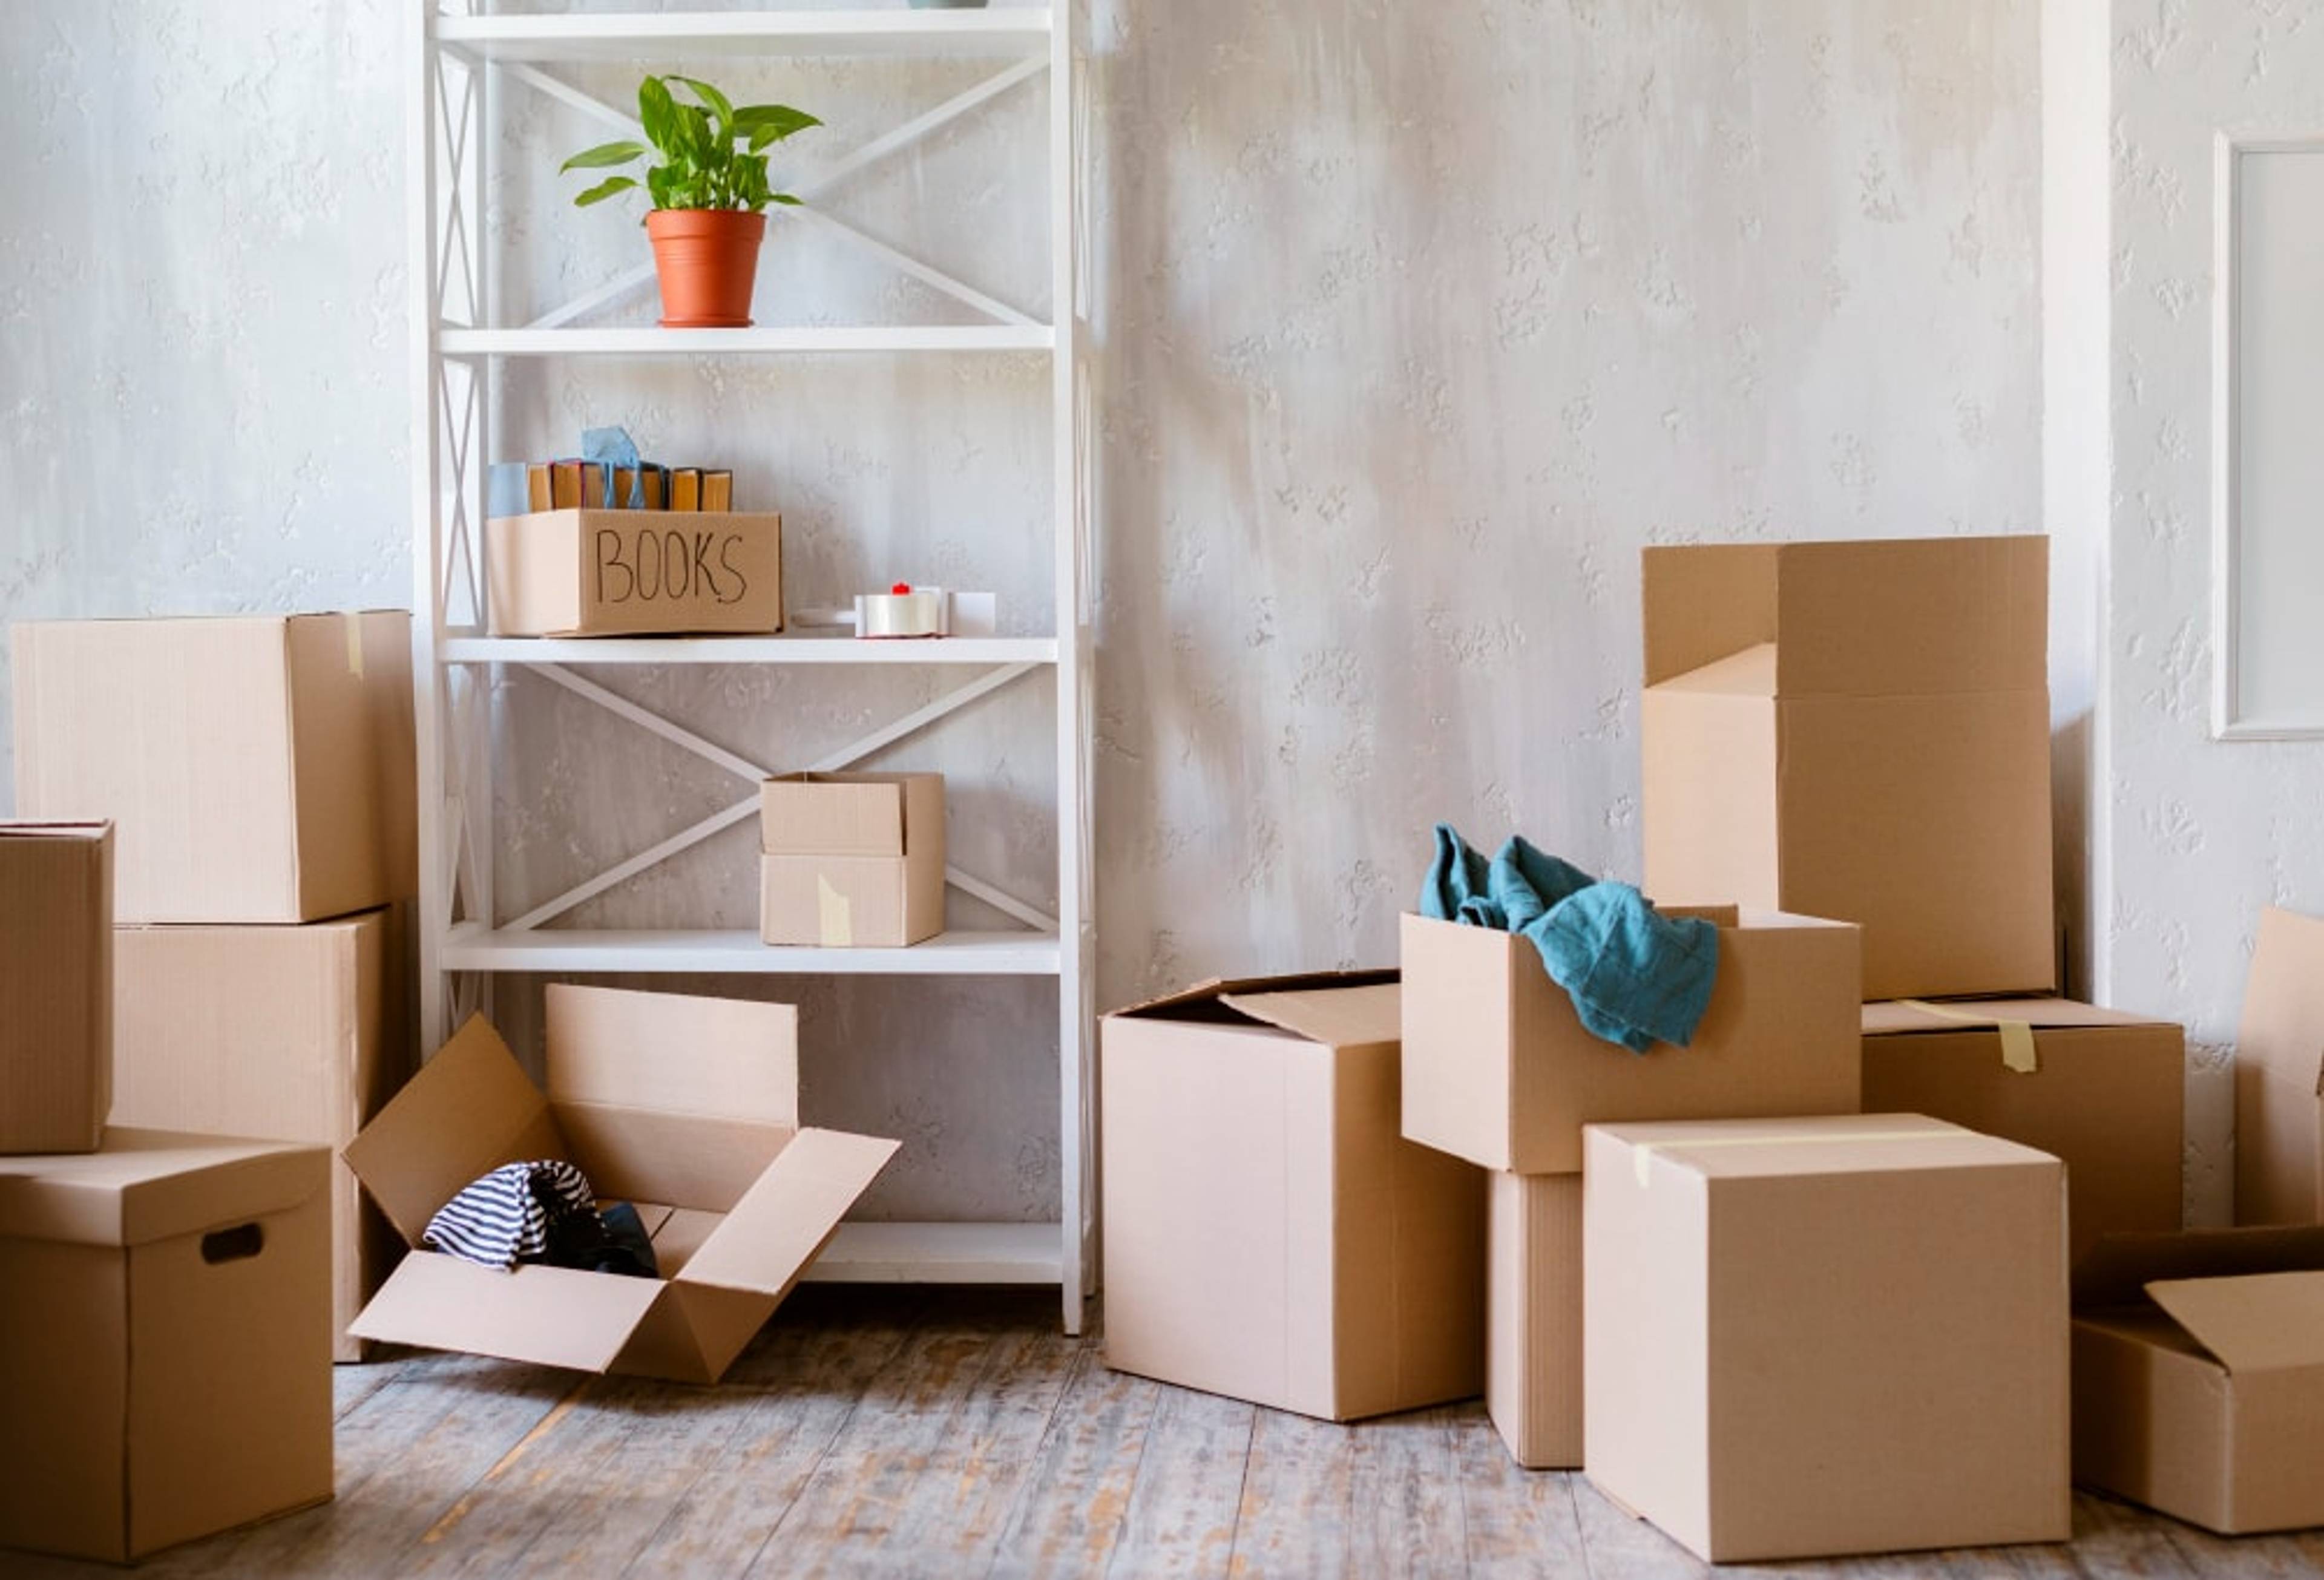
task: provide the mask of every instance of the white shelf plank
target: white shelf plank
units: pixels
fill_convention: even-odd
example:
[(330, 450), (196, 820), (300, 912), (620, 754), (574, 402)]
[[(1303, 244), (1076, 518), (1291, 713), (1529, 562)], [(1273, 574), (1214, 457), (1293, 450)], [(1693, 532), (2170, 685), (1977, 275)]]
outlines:
[(1046, 353), (1055, 345), (1055, 332), (1047, 325), (759, 326), (727, 329), (674, 329), (653, 326), (600, 328), (442, 328), (438, 334), (439, 347), (446, 356), (781, 354)]
[(842, 1225), (832, 1243), (804, 1275), (806, 1281), (834, 1282), (1021, 1283), (1055, 1284), (1061, 1281), (1062, 1230), (1057, 1223), (941, 1223), (853, 1222)]
[(993, 665), (1056, 662), (1057, 645), (1054, 638), (953, 638), (911, 640), (860, 640), (845, 635), (827, 636), (545, 638), (468, 637), (447, 638), (440, 650), (447, 662), (571, 665), (795, 664), (844, 666), (873, 665)]
[(651, 57), (896, 55), (961, 59), (1010, 59), (1045, 54), (1050, 46), (1051, 14), (1047, 6), (973, 10), (856, 9), (815, 12), (619, 14), (548, 15), (444, 16), (435, 24), (438, 41), (475, 59), (540, 62), (642, 60)]
[(488, 931), (472, 923), (452, 927), (443, 945), (443, 969), (458, 971), (586, 973), (714, 973), (827, 975), (1056, 975), (1061, 957), (1056, 935), (1030, 931), (947, 932), (918, 945), (901, 948), (769, 947), (752, 931), (638, 931), (545, 929), (517, 932)]

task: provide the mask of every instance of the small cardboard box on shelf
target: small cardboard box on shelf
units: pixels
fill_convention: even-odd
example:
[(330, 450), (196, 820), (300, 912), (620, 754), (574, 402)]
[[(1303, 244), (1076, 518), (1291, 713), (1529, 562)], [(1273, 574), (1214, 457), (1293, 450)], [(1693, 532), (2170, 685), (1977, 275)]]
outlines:
[(1489, 1416), (1517, 1464), (1530, 1469), (1580, 1468), (1583, 1460), (1582, 1243), (1582, 1176), (1578, 1173), (1532, 1175), (1494, 1173), (1489, 1186), (1486, 1401)]
[[(410, 990), (399, 913), (385, 908), (298, 926), (180, 926), (124, 928), (115, 932), (114, 1119), (131, 1125), (344, 1146), (404, 1083), (414, 1063), (408, 1007)], [(401, 1253), (401, 1242), (335, 1155), (331, 1192), (336, 1358), (360, 1361), (364, 1346), (345, 1330)]]
[(2065, 1168), (2055, 1157), (1921, 1116), (1868, 1116), (1591, 1126), (1584, 1207), (1584, 1407), (1587, 1474), (1610, 1496), (1711, 1563), (2057, 1540), (2070, 1537)]
[(2075, 1272), (2073, 1362), (2073, 1469), (2079, 1482), (2227, 1535), (2324, 1525), (2324, 1227), (2261, 1227), (2107, 1237)]
[(1409, 1138), (1491, 1169), (1526, 1174), (1572, 1172), (1582, 1168), (1582, 1126), (1593, 1121), (1857, 1112), (1859, 1106), (1858, 929), (1850, 924), (1728, 906), (1665, 908), (1671, 914), (1703, 916), (1720, 924), (1717, 975), (1709, 1007), (1686, 1049), (1659, 1044), (1638, 1055), (1585, 1031), (1566, 992), (1548, 977), (1535, 944), (1511, 933), (1408, 914), (1402, 917), (1403, 1017), (1403, 1133)]
[(0, 1153), (87, 1153), (99, 1144), (111, 1100), (113, 1026), (112, 975), (113, 828), (108, 822), (0, 822)]
[(2068, 1166), (2070, 1248), (2075, 1261), (2104, 1233), (2173, 1230), (2181, 1226), (2183, 1153), (2184, 1033), (2179, 1025), (2061, 999), (1868, 1003), (1862, 1009), (1863, 1105), (1868, 1111), (1921, 1113), (2055, 1154)]
[(0, 1160), (0, 1545), (117, 1562), (328, 1499), (334, 1491), (327, 1152), (321, 1148), (114, 1127), (97, 1153)]
[[(799, 1125), (797, 1098), (797, 1010), (789, 1006), (550, 984), (546, 989), (546, 1089), (534, 1085), (489, 1023), (473, 1017), (344, 1150), (346, 1162), (411, 1249), (353, 1326), (357, 1337), (577, 1369), (705, 1383), (717, 1382), (835, 1232), (842, 1217), (893, 1156), (898, 1142)], [(632, 1202), (650, 1236), (660, 1276), (649, 1278), (532, 1263), (503, 1272), (423, 1245), (436, 1212), (481, 1176), (508, 1163), (561, 1159), (581, 1168), (600, 1198)]]
[(2047, 539), (2024, 537), (1651, 547), (1644, 551), (1645, 689), (1641, 708), (1645, 888), (1663, 898), (1718, 898), (1856, 922), (1865, 927), (1863, 999), (2051, 992), (2055, 988), (2046, 670)]
[(795, 773), (767, 779), (761, 788), (761, 938), (768, 944), (834, 947), (901, 946), (918, 943), (943, 932), (946, 855), (943, 775), (931, 773)]
[(770, 513), (567, 509), (493, 519), (485, 523), (488, 629), (493, 636), (571, 637), (663, 634), (774, 634), (783, 629), (780, 515)]
[(1351, 1419), (1474, 1396), (1483, 1384), (1484, 1179), (1477, 1169), (1403, 1140), (1397, 1132), (1397, 989), (1392, 970), (1213, 982), (1105, 1016), (1101, 1028), (1107, 1364), (1119, 1370), (1327, 1419)]
[(27, 623), (14, 628), (15, 779), (19, 815), (38, 819), (108, 817), (116, 824), (115, 921), (298, 923), (408, 899), (416, 892), (416, 802), (409, 614), (401, 611), (361, 613)]

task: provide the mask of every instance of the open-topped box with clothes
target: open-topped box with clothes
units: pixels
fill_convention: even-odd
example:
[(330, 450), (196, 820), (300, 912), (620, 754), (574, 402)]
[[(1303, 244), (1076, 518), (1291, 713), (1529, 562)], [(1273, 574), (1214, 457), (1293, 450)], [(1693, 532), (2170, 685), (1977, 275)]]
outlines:
[[(348, 1164), (412, 1250), (351, 1329), (364, 1337), (583, 1370), (715, 1382), (780, 1303), (899, 1144), (798, 1124), (796, 1008), (789, 1006), (551, 984), (547, 989), (545, 1087), (533, 1084), (490, 1024), (473, 1017), (344, 1151)], [(569, 1163), (586, 1178), (586, 1198), (630, 1204), (650, 1246), (653, 1277), (524, 1258), (499, 1266), (526, 1236), (522, 1199), (468, 1195), (467, 1227), (502, 1230), (501, 1256), (476, 1260), (475, 1237), (430, 1233), (442, 1210), (509, 1164)], [(566, 1170), (542, 1171), (540, 1177), (571, 1180)], [(459, 1243), (469, 1256), (435, 1247)]]

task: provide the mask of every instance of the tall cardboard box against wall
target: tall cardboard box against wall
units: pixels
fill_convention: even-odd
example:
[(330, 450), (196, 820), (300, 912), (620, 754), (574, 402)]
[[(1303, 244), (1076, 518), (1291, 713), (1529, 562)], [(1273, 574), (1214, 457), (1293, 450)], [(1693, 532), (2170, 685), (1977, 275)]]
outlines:
[(112, 819), (116, 824), (115, 921), (293, 923), (342, 914), (408, 898), (416, 893), (416, 799), (409, 615), (401, 612), (23, 623), (14, 629), (14, 780), (20, 817)]
[(1484, 1177), (1474, 1168), (1398, 1135), (1398, 992), (1393, 973), (1351, 973), (1213, 983), (1104, 1017), (1101, 1029), (1107, 1364), (1141, 1375), (1324, 1419), (1349, 1419), (1471, 1397), (1483, 1386)]
[(322, 1149), (112, 1127), (96, 1153), (0, 1159), (0, 1546), (118, 1562), (329, 1498), (334, 1485), (327, 1155)]
[(1865, 928), (1863, 999), (2050, 992), (2055, 988), (2046, 670), (2047, 539), (2004, 537), (1655, 547), (1644, 551), (1645, 693), (1642, 701), (1644, 886), (1657, 900), (1731, 902), (1856, 922)]
[(111, 1098), (113, 831), (108, 823), (0, 822), (0, 1153), (87, 1153), (98, 1146)]
[(414, 1064), (401, 912), (383, 909), (299, 926), (186, 926), (124, 928), (115, 934), (115, 1119), (124, 1125), (319, 1144), (330, 1148), (336, 1358), (359, 1361), (364, 1346), (346, 1330), (401, 1254), (401, 1242), (336, 1155), (401, 1088)]

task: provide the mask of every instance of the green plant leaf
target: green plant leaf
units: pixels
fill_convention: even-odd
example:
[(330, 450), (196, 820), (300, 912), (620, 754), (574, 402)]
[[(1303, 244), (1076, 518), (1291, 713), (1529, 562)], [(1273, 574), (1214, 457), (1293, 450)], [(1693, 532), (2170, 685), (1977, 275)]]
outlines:
[(627, 140), (604, 143), (575, 154), (560, 167), (559, 174), (577, 170), (603, 168), (629, 162), (642, 156), (646, 151), (642, 144)]
[(666, 158), (677, 155), (682, 147), (677, 141), (677, 107), (666, 86), (658, 77), (647, 76), (641, 79), (638, 96), (641, 120), (649, 139)]
[(733, 121), (734, 110), (731, 102), (719, 89), (706, 82), (681, 76), (672, 76), (669, 80), (684, 84), (717, 118), (722, 137), (730, 142), (734, 135)]
[(786, 138), (800, 131), (824, 124), (817, 117), (790, 106), (779, 105), (760, 105), (742, 107), (733, 112), (733, 123), (738, 132), (756, 135), (763, 129), (773, 129), (773, 141)]
[(769, 201), (777, 204), (790, 206), (800, 206), (803, 200), (788, 193), (775, 193), (770, 195)]
[(654, 166), (647, 171), (647, 184), (655, 208), (667, 209), (677, 206), (671, 201), (672, 187), (672, 172), (668, 166)]
[(639, 185), (635, 179), (626, 176), (618, 176), (607, 179), (576, 196), (574, 201), (576, 207), (586, 207), (602, 201), (620, 192), (634, 188)]

